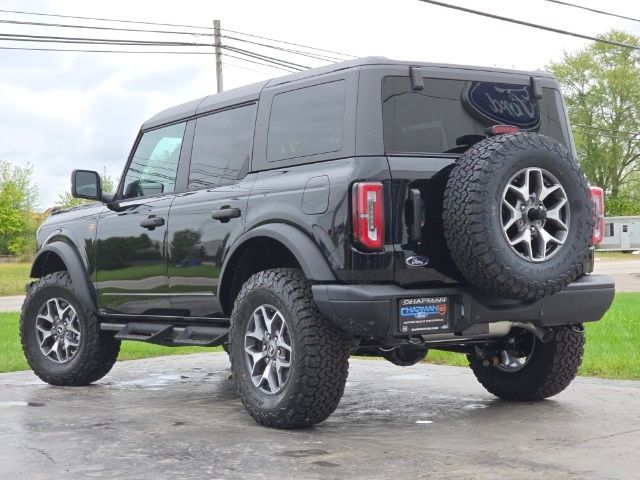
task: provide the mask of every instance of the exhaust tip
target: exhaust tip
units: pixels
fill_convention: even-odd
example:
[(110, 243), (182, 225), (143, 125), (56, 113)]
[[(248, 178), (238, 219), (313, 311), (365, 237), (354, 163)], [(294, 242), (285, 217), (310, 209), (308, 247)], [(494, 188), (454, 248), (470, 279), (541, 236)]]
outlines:
[(547, 329), (543, 329), (540, 333), (539, 337), (538, 337), (542, 343), (547, 343), (551, 342), (554, 338), (555, 337), (555, 333), (552, 329), (548, 328)]

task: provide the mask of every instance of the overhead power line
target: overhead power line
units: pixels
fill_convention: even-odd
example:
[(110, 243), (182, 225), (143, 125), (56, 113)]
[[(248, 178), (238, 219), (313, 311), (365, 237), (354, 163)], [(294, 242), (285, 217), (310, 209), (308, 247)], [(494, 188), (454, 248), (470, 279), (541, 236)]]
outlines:
[(152, 41), (129, 39), (114, 39), (86, 37), (69, 37), (55, 36), (0, 33), (0, 40), (22, 42), (37, 42), (60, 43), (95, 44), (118, 45), (153, 46), (192, 47), (203, 46), (212, 48), (213, 44), (200, 44), (195, 42), (159, 41)]
[(266, 66), (272, 68), (285, 71), (291, 73), (297, 70), (292, 70), (288, 68), (283, 67), (272, 64), (260, 62), (249, 58), (234, 55), (227, 53), (223, 53), (223, 56), (240, 60), (250, 63), (258, 65)]
[(545, 0), (545, 1), (565, 6), (572, 7), (592, 12), (600, 14), (618, 18), (638, 22), (640, 22), (640, 18), (636, 18), (623, 15), (615, 13), (605, 11), (592, 8), (581, 5), (571, 3), (558, 0)]
[(577, 33), (520, 20), (464, 7), (433, 0), (419, 0), (419, 1), (443, 7), (498, 20), (529, 27), (583, 39), (631, 49), (640, 51), (640, 47), (634, 45)]
[(222, 35), (221, 34), (221, 38), (225, 38), (231, 40), (247, 43), (268, 48), (286, 52), (307, 57), (324, 61), (344, 61), (344, 59), (322, 55), (319, 55), (308, 52), (276, 46), (244, 39), (232, 36)]
[[(56, 43), (90, 45), (110, 45), (140, 47), (157, 46), (174, 47), (199, 46), (212, 47), (212, 44), (192, 44), (176, 42), (142, 42), (123, 40), (104, 41), (100, 39), (87, 38), (83, 39), (72, 37), (68, 39), (60, 39), (52, 40), (47, 37), (36, 37), (30, 36), (26, 38), (0, 38), (0, 40), (49, 43)], [(225, 50), (229, 50), (243, 56), (238, 56), (225, 53), (229, 57), (285, 71), (289, 73), (309, 68), (309, 67), (278, 58), (247, 50), (228, 46), (221, 46)], [(140, 50), (94, 49), (83, 49), (40, 47), (28, 47), (0, 46), (0, 50), (35, 51), (88, 53), (121, 53), (142, 54), (146, 53), (157, 54), (194, 54), (211, 55), (211, 51), (171, 51), (165, 50), (161, 51), (151, 50), (144, 51)]]
[(97, 25), (53, 23), (45, 22), (34, 22), (5, 19), (0, 19), (0, 23), (6, 24), (42, 27), (63, 28), (89, 29), (93, 30), (116, 31), (150, 33), (156, 33), (176, 35), (205, 36), (213, 36), (213, 34), (204, 32), (192, 32), (186, 31), (166, 30), (144, 29), (117, 27), (101, 26)]
[(227, 45), (222, 45), (222, 48), (234, 52), (243, 54), (247, 56), (252, 57), (259, 60), (267, 60), (273, 63), (278, 64), (281, 66), (286, 67), (300, 71), (302, 70), (309, 69), (310, 67), (274, 57), (265, 55), (231, 46)]
[(116, 50), (94, 49), (67, 49), (39, 47), (20, 47), (0, 46), (0, 50), (34, 51), (62, 52), (85, 53), (114, 53), (137, 54), (172, 54), (195, 55), (211, 55), (211, 52), (180, 51), (157, 51), (147, 50), (143, 51), (129, 50)]
[(166, 23), (143, 21), (139, 21), (118, 19), (99, 17), (80, 16), (44, 13), (15, 10), (0, 9), (0, 12), (17, 14), (59, 18), (67, 18), (85, 20), (89, 20), (113, 22), (132, 24), (139, 24), (159, 26), (179, 27), (188, 28), (196, 28), (200, 29), (213, 30), (213, 27), (170, 23)]
[[(0, 23), (4, 24), (59, 28), (70, 28), (94, 30), (145, 33), (167, 34), (174, 35), (202, 36), (213, 37), (211, 33), (190, 32), (186, 31), (143, 29), (112, 27), (81, 25), (65, 24), (41, 22), (34, 22), (0, 19)], [(343, 59), (322, 54), (316, 54), (309, 52), (272, 45), (232, 36), (223, 35), (220, 37), (264, 47), (324, 61), (343, 61)]]
[[(88, 20), (106, 22), (111, 22), (131, 24), (170, 27), (191, 28), (213, 32), (214, 27), (188, 24), (168, 23), (119, 19), (113, 18), (70, 15), (44, 13), (20, 10), (16, 10), (0, 9), (0, 13), (6, 13), (54, 18), (64, 18), (80, 20)], [(223, 31), (261, 39), (321, 52), (334, 54), (346, 57), (356, 58), (356, 56), (337, 51), (319, 48), (311, 46), (248, 33), (229, 29), (222, 29)]]
[(222, 30), (228, 32), (242, 35), (250, 37), (257, 38), (290, 45), (319, 51), (327, 53), (330, 53), (352, 58), (358, 58), (353, 55), (335, 51), (313, 47), (296, 43), (280, 40), (268, 37), (261, 36), (223, 28)]

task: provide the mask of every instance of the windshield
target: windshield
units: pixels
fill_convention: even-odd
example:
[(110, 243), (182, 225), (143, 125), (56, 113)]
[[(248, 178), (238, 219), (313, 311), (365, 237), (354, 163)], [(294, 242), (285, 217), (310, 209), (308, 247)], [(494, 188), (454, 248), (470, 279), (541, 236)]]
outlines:
[(539, 99), (532, 98), (530, 86), (514, 84), (425, 78), (423, 90), (412, 90), (409, 77), (389, 77), (382, 79), (382, 97), (385, 151), (389, 153), (444, 153), (459, 154), (486, 137), (485, 128), (498, 124), (516, 125), (523, 131), (535, 131), (555, 139), (571, 150), (570, 142), (563, 130), (564, 113), (560, 111), (560, 93), (553, 88), (543, 88), (543, 97)]

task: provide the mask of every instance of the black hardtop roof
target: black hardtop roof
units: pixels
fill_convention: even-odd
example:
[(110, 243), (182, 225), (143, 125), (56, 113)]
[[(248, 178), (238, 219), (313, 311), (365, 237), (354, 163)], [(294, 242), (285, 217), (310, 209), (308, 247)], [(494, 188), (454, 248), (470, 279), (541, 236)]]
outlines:
[(462, 65), (421, 62), (399, 61), (384, 57), (370, 56), (355, 59), (306, 70), (233, 89), (217, 94), (208, 95), (164, 110), (153, 116), (143, 124), (142, 129), (151, 128), (195, 115), (241, 103), (254, 101), (258, 99), (262, 90), (266, 87), (279, 85), (342, 70), (371, 66), (380, 66), (399, 65), (424, 67), (428, 69), (442, 69), (465, 70), (481, 72), (492, 72), (554, 78), (550, 73), (538, 70), (534, 71), (529, 71)]

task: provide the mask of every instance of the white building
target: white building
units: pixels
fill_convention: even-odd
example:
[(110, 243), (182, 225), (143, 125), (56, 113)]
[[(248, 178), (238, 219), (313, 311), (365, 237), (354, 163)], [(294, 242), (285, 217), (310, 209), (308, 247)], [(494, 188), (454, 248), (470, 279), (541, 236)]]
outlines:
[(605, 217), (604, 239), (597, 249), (604, 251), (625, 251), (640, 250), (640, 216), (620, 216), (616, 217)]

